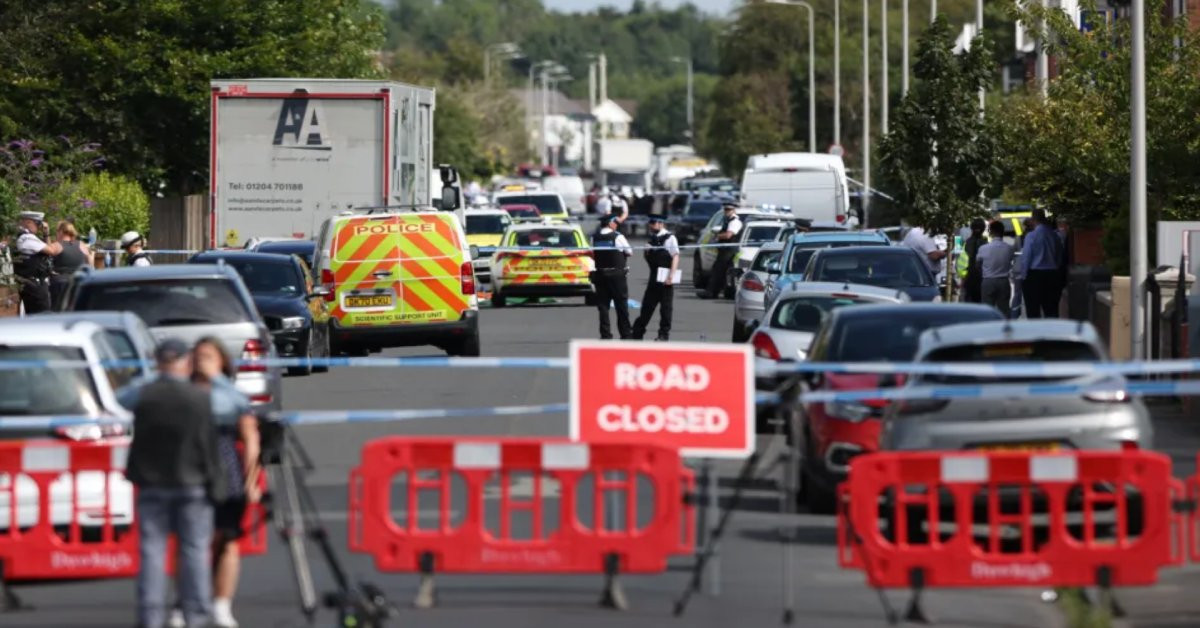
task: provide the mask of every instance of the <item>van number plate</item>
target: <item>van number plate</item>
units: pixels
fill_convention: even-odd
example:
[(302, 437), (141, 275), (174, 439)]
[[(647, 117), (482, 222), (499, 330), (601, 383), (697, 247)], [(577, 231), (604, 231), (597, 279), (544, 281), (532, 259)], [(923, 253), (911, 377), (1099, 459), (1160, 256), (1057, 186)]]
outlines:
[(346, 296), (345, 303), (346, 307), (355, 308), (388, 307), (392, 306), (392, 299), (391, 295), (367, 295), (365, 296)]

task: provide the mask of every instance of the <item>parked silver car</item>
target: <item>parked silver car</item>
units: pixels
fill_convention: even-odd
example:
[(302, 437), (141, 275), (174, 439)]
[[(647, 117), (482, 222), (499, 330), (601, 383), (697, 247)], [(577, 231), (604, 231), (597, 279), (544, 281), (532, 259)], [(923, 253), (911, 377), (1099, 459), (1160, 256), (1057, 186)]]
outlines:
[[(220, 339), (232, 359), (246, 361), (277, 358), (277, 354), (271, 335), (255, 306), (250, 294), (234, 268), (220, 262), (216, 264), (183, 264), (120, 268), (95, 271), (81, 271), (74, 276), (67, 301), (69, 311), (115, 310), (130, 311), (141, 317), (159, 341), (171, 336), (190, 343), (211, 335)], [(278, 410), (281, 403), (281, 369), (251, 364), (241, 364), (234, 384), (249, 398), (256, 409), (264, 412)]]
[[(1120, 375), (1098, 374), (1077, 377), (1027, 377), (1014, 380), (1019, 383), (1050, 382), (1096, 387), (1108, 392), (1029, 397), (915, 400), (892, 404), (885, 415), (881, 445), (883, 450), (1113, 450), (1132, 445), (1146, 449), (1152, 446), (1153, 432), (1148, 411), (1140, 400), (1134, 399), (1121, 392), (1125, 379)], [(960, 363), (983, 362), (1105, 362), (1107, 358), (1097, 332), (1089, 323), (1059, 320), (1015, 320), (955, 325), (925, 332), (920, 339), (916, 362)], [(1014, 383), (1012, 378), (948, 375), (920, 375), (909, 378), (905, 386)]]
[(783, 250), (783, 242), (773, 242), (762, 245), (738, 281), (734, 299), (734, 315), (732, 337), (732, 342), (743, 342), (749, 338), (748, 326), (750, 322), (762, 320), (765, 312), (765, 292), (775, 276), (769, 270), (773, 262), (777, 262)]
[(156, 370), (154, 355), (157, 341), (141, 318), (131, 312), (115, 311), (82, 311), (38, 314), (30, 318), (31, 322), (52, 322), (71, 323), (81, 321), (88, 321), (96, 324), (103, 328), (110, 343), (116, 353), (117, 359), (124, 363), (118, 366), (106, 366), (106, 370), (117, 378), (116, 387), (120, 387), (132, 380), (153, 375)]
[[(751, 343), (754, 349), (756, 370), (760, 372), (781, 362), (792, 362), (806, 359), (812, 340), (829, 312), (843, 306), (874, 303), (903, 303), (910, 300), (902, 291), (866, 285), (820, 282), (803, 282), (789, 285), (768, 308), (761, 322), (753, 328)], [(777, 382), (776, 377), (760, 378), (760, 384), (771, 390)]]

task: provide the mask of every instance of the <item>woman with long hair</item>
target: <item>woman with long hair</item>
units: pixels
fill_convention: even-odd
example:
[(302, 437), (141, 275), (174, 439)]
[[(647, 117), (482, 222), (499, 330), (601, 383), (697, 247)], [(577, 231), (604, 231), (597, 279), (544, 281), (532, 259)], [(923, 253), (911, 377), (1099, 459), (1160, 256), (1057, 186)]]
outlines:
[(61, 252), (51, 258), (53, 272), (50, 283), (51, 311), (60, 311), (62, 307), (62, 301), (72, 276), (78, 269), (92, 264), (92, 254), (87, 244), (79, 240), (75, 225), (69, 219), (58, 222), (56, 229), (56, 237), (62, 248)]
[[(248, 505), (260, 500), (259, 477), (260, 436), (257, 419), (252, 412), (250, 402), (234, 385), (235, 369), (232, 361), (219, 339), (206, 337), (199, 340), (193, 348), (194, 384), (210, 389), (214, 419), (218, 432), (218, 447), (230, 489), (227, 498), (215, 507), (213, 562), (213, 624), (220, 628), (234, 628), (238, 625), (232, 614), (232, 599), (237, 586), (240, 569), (239, 540), (243, 535), (242, 521)], [(239, 455), (237, 448), (239, 441), (243, 448)]]

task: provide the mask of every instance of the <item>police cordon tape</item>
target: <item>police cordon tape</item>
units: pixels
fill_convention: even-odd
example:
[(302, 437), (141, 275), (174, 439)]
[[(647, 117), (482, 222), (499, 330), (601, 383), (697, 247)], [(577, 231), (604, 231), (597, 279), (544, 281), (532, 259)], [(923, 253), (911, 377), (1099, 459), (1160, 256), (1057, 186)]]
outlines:
[[(1200, 359), (1173, 359), (1154, 361), (1093, 363), (1086, 362), (936, 363), (862, 362), (814, 362), (774, 363), (762, 365), (755, 374), (761, 377), (809, 373), (936, 375), (978, 377), (1069, 377), (1100, 374), (1134, 376), (1200, 374)], [(571, 366), (568, 358), (542, 357), (341, 357), (319, 358), (276, 358), (235, 362), (239, 365), (264, 366), (270, 368), (306, 367), (365, 368), (496, 368), (566, 369)], [(89, 368), (89, 362), (78, 360), (0, 360), (0, 371), (32, 369)], [(108, 368), (136, 368), (145, 366), (140, 360), (103, 360), (98, 365)]]
[[(487, 250), (491, 253), (533, 251), (549, 249), (564, 249), (570, 251), (594, 251), (597, 247), (525, 246), (520, 247), (478, 247)], [(142, 252), (151, 255), (195, 255), (201, 253), (212, 252), (216, 253), (225, 252), (256, 252), (238, 248), (221, 248), (219, 249), (189, 250), (164, 249), (146, 250)], [(757, 247), (767, 243), (750, 243), (733, 242), (729, 243), (691, 244), (681, 244), (677, 247), (682, 250), (688, 249), (750, 247)], [(631, 245), (631, 250), (650, 250), (665, 249), (665, 246), (637, 245)], [(124, 251), (103, 249), (99, 249), (94, 252), (110, 255), (123, 255)]]

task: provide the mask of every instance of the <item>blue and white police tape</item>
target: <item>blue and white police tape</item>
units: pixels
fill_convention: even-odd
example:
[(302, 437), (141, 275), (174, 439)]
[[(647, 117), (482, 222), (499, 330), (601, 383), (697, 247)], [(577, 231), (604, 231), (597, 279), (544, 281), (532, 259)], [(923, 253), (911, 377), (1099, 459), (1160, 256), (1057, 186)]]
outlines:
[(812, 373), (852, 374), (873, 374), (936, 375), (1003, 378), (1008, 377), (1067, 377), (1097, 374), (1134, 376), (1200, 373), (1200, 359), (1174, 359), (1170, 360), (1131, 362), (1056, 362), (930, 363), (875, 362), (793, 362), (765, 365), (758, 369), (757, 375), (764, 376)]
[(803, 392), (800, 401), (808, 403), (858, 402), (868, 400), (900, 401), (915, 400), (1000, 399), (1102, 395), (1113, 401), (1120, 401), (1133, 396), (1181, 396), (1200, 395), (1200, 381), (1130, 381), (1111, 379), (1085, 383), (1056, 382), (1013, 384), (994, 383), (974, 385), (961, 384), (937, 386), (916, 385), (896, 388), (881, 388), (865, 390)]
[[(236, 360), (237, 365), (250, 365), (271, 368), (304, 367), (398, 368), (513, 368), (536, 369), (565, 369), (569, 367), (569, 358), (513, 357), (432, 357), (341, 357), (319, 358), (275, 358), (255, 360)], [(77, 369), (90, 368), (93, 364), (80, 360), (0, 360), (0, 371), (39, 369)], [(142, 360), (101, 360), (95, 365), (104, 368), (142, 368), (147, 365)]]

